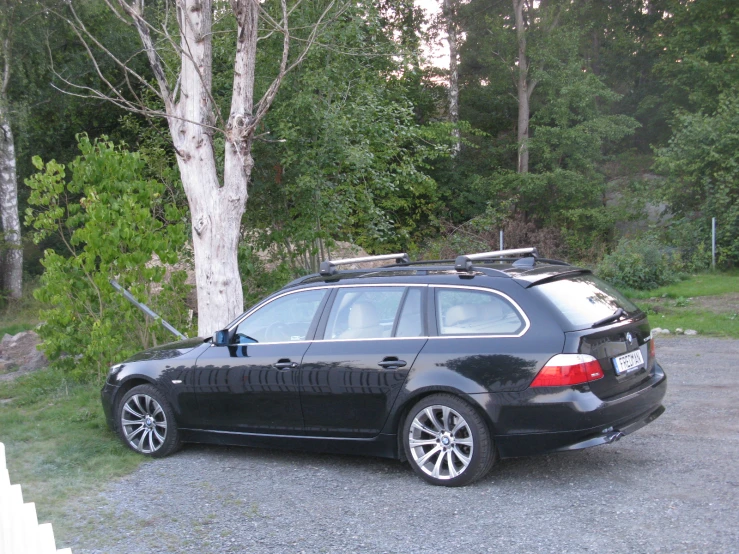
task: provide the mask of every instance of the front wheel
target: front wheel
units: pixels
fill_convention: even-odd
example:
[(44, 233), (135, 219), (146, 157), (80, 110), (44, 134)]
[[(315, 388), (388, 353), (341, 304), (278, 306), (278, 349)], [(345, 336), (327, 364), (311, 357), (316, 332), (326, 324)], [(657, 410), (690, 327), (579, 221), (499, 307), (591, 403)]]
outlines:
[(446, 486), (462, 486), (473, 482), (485, 476), (490, 470), (495, 460), (495, 451), (488, 427), (482, 417), (468, 404), (459, 398), (449, 394), (437, 394), (422, 399), (410, 410), (402, 429), (406, 457), (409, 461), (415, 472), (431, 484)]
[(154, 387), (150, 385), (139, 385), (128, 391), (119, 404), (118, 416), (119, 420), (118, 430), (123, 442), (135, 451), (153, 457), (164, 457), (176, 451), (180, 445), (179, 435), (172, 409), (162, 394)]

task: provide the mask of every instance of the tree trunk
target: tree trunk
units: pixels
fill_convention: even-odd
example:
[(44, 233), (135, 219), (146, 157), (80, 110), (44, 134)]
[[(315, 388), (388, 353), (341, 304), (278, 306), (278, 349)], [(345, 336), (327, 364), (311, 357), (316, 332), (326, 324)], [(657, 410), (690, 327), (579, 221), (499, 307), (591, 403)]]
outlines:
[(528, 149), (530, 112), (529, 103), (530, 93), (528, 79), (528, 62), (526, 54), (526, 32), (523, 12), (524, 0), (513, 0), (515, 23), (518, 46), (518, 75), (517, 86), (518, 108), (518, 125), (517, 134), (518, 158), (517, 171), (522, 174), (528, 173), (529, 165), (529, 153)]
[[(243, 312), (243, 293), (237, 261), (241, 219), (245, 209), (247, 184), (251, 167), (251, 156), (247, 157), (241, 168), (234, 168), (231, 140), (226, 145), (227, 158), (224, 187), (219, 182), (213, 143), (214, 108), (211, 95), (212, 73), (211, 39), (213, 5), (210, 0), (184, 0), (180, 11), (182, 43), (187, 55), (182, 56), (180, 101), (170, 109), (175, 113), (168, 121), (172, 137), (178, 156), (178, 164), (191, 215), (198, 312), (198, 335), (207, 337)], [(258, 6), (252, 2), (247, 2), (255, 13)]]
[[(228, 121), (224, 122), (212, 96), (212, 29), (215, 0), (179, 0), (175, 2), (180, 33), (181, 61), (180, 73), (174, 88), (170, 87), (164, 65), (152, 35), (153, 26), (144, 19), (144, 0), (118, 0), (118, 5), (132, 20), (138, 32), (159, 88), (159, 95), (163, 102), (184, 189), (188, 199), (191, 215), (198, 307), (198, 334), (207, 337), (243, 312), (243, 293), (237, 260), (242, 216), (246, 208), (247, 188), (253, 166), (251, 151), (255, 129), (268, 110), (286, 73), (302, 61), (318, 35), (318, 31), (335, 2), (329, 2), (313, 29), (300, 54), (288, 65), (290, 37), (288, 0), (280, 0), (281, 16), (278, 21), (266, 16), (283, 36), (283, 47), (278, 74), (259, 101), (254, 101), (255, 70), (261, 0), (230, 0), (230, 6), (237, 21), (236, 47), (231, 105)], [(225, 144), (222, 184), (219, 178), (213, 135), (223, 133)], [(132, 76), (141, 77), (113, 56)], [(219, 14), (227, 4), (216, 0)], [(127, 104), (132, 110), (139, 111), (143, 107)]]
[(455, 15), (454, 0), (444, 0), (443, 9), (443, 13), (446, 25), (447, 35), (447, 39), (449, 46), (450, 65), (449, 70), (449, 88), (448, 92), (449, 106), (449, 120), (454, 125), (453, 134), (455, 138), (455, 143), (453, 147), (453, 155), (457, 155), (461, 149), (461, 137), (459, 129), (457, 125), (459, 121), (459, 98), (458, 75), (458, 38)]
[(22, 291), (22, 270), (23, 256), (18, 209), (16, 166), (13, 135), (4, 102), (0, 98), (0, 217), (5, 241), (3, 286), (10, 298), (17, 299), (21, 297)]

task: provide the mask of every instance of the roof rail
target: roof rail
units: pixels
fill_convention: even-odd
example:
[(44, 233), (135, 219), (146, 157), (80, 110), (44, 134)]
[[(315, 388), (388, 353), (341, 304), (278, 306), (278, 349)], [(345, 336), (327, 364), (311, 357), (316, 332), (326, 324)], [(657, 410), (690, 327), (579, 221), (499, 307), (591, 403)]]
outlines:
[(336, 273), (336, 266), (367, 262), (372, 262), (389, 260), (393, 260), (399, 264), (411, 262), (407, 253), (397, 253), (395, 254), (391, 254), (353, 258), (334, 260), (328, 260), (321, 262), (319, 271), (322, 276), (329, 276)]
[(502, 250), (482, 253), (467, 254), (458, 256), (455, 261), (455, 269), (459, 272), (467, 272), (471, 271), (473, 261), (490, 259), (497, 257), (517, 255), (531, 254), (534, 258), (538, 257), (538, 250), (534, 247), (526, 248)]

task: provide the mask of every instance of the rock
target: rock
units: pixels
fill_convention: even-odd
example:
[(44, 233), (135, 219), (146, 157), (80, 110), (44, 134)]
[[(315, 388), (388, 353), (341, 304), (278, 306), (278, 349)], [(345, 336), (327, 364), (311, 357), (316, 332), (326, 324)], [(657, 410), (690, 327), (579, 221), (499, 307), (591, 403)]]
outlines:
[(694, 336), (698, 334), (699, 333), (695, 330), (691, 329), (686, 329), (688, 330), (685, 330), (684, 334), (688, 336)]
[(684, 332), (682, 328), (676, 328), (675, 331), (675, 333), (679, 335), (684, 333), (682, 332)]
[(0, 342), (0, 363), (7, 364), (5, 368), (9, 368), (13, 365), (17, 366), (20, 372), (31, 371), (48, 366), (48, 361), (42, 351), (38, 350), (37, 346), (42, 342), (38, 334), (34, 331), (25, 331), (12, 336), (6, 334)]
[(658, 327), (653, 329), (652, 330), (652, 334), (655, 335), (659, 335), (661, 334), (666, 335), (670, 334), (670, 333), (669, 329), (663, 329)]

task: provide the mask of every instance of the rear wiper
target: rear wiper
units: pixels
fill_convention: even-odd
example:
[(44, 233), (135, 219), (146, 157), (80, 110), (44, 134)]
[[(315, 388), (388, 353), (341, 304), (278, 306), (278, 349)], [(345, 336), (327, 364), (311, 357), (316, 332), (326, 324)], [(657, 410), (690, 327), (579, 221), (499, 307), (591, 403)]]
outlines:
[(615, 321), (622, 317), (627, 315), (627, 312), (622, 308), (618, 308), (614, 313), (604, 318), (593, 323), (592, 328), (598, 327), (605, 324)]

